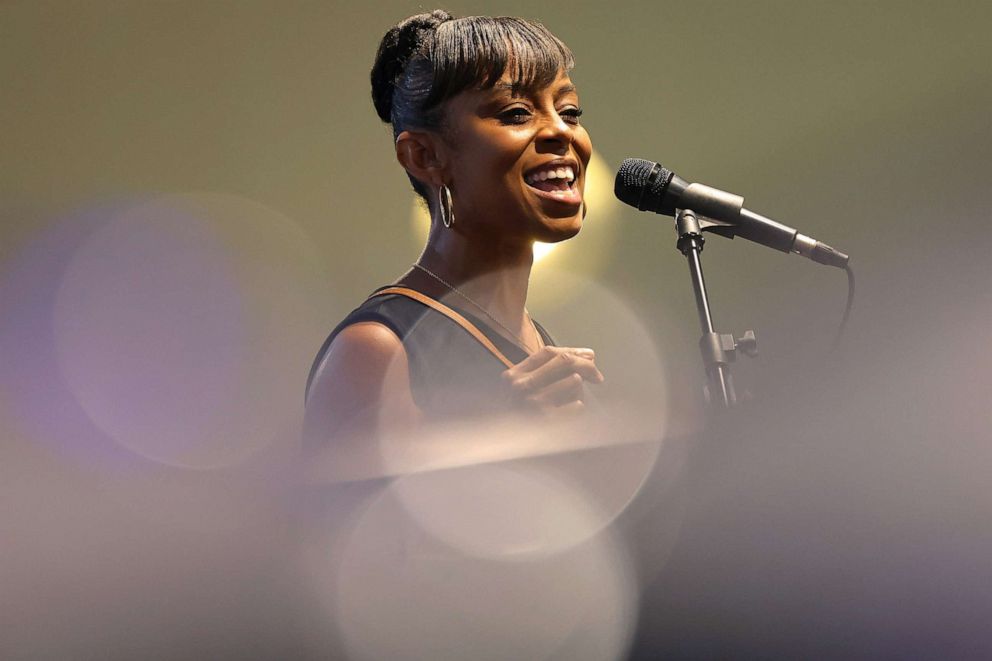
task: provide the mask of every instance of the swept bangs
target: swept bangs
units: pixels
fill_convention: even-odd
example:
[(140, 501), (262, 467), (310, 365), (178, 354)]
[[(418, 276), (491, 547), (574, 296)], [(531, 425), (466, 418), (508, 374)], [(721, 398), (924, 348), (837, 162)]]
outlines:
[(512, 17), (466, 17), (439, 24), (427, 58), (433, 65), (433, 82), (424, 108), (431, 108), (465, 90), (492, 88), (508, 71), (515, 90), (531, 91), (551, 84), (561, 72), (569, 72), (574, 66), (573, 55), (569, 48), (542, 25)]

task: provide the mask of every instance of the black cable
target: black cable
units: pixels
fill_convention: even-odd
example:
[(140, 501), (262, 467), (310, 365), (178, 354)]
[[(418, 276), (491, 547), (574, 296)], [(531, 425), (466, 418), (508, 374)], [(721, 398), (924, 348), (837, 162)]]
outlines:
[(849, 319), (853, 303), (855, 288), (855, 283), (854, 274), (849, 264), (845, 264), (844, 269), (847, 275), (848, 281), (848, 293), (846, 305), (844, 313), (835, 337), (832, 343), (830, 351), (832, 352), (838, 349), (847, 323)]

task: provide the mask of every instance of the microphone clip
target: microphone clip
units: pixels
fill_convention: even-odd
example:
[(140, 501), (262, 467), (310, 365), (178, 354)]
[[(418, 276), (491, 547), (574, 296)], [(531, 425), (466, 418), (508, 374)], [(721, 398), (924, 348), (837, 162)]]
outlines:
[(698, 251), (702, 251), (705, 241), (702, 232), (709, 231), (729, 239), (733, 239), (736, 233), (737, 226), (732, 223), (718, 220), (697, 214), (691, 209), (682, 209), (677, 211), (676, 220), (676, 225), (678, 237), (677, 247), (684, 256), (688, 251), (694, 249), (693, 240), (698, 241)]

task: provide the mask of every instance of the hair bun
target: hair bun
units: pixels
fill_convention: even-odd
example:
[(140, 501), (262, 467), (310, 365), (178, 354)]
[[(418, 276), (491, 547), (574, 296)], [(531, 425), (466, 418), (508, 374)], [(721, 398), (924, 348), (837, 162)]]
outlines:
[(419, 51), (428, 37), (432, 35), (440, 24), (453, 20), (453, 16), (442, 10), (435, 10), (431, 12), (411, 16), (397, 24), (387, 32), (380, 43), (371, 73), (372, 95), (374, 105), (378, 115), (384, 122), (390, 122), (394, 86), (401, 77), (408, 63)]

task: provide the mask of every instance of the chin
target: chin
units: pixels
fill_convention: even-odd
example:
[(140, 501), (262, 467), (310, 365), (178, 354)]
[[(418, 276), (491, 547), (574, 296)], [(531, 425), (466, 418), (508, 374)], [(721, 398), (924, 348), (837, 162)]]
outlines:
[(571, 238), (577, 235), (581, 229), (582, 225), (582, 219), (580, 214), (572, 217), (557, 219), (552, 219), (546, 222), (539, 230), (536, 234), (535, 240), (544, 243), (557, 243)]

